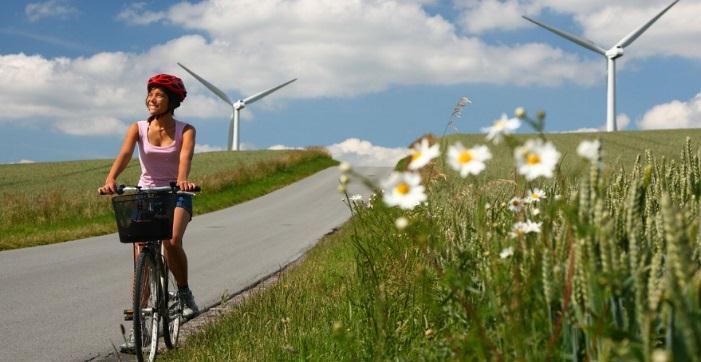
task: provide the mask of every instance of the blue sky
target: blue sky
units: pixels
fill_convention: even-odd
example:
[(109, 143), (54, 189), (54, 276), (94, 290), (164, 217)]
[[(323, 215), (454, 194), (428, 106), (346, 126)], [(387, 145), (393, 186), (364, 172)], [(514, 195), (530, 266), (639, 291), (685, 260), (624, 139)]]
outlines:
[[(144, 117), (145, 80), (152, 74), (163, 72), (178, 74), (185, 82), (190, 94), (175, 116), (198, 127), (197, 151), (224, 149), (230, 108), (175, 64), (180, 61), (237, 100), (295, 77), (300, 80), (242, 111), (241, 141), (244, 148), (327, 146), (338, 157), (362, 164), (388, 164), (405, 152), (405, 147), (423, 133), (441, 134), (458, 99), (465, 95), (472, 100), (456, 125), (459, 132), (476, 133), (516, 107), (547, 111), (546, 128), (552, 132), (603, 129), (605, 122), (605, 58), (570, 43), (520, 18), (525, 14), (591, 40), (608, 48), (672, 2), (668, 0), (558, 0), (443, 0), (305, 0), (153, 1), (143, 2), (71, 0), (7, 1), (0, 2), (0, 103), (0, 163), (56, 161), (115, 157), (128, 124)], [(698, 127), (701, 123), (701, 26), (701, 2), (682, 0), (625, 50), (625, 55), (617, 61), (617, 110), (620, 127), (627, 130)]]

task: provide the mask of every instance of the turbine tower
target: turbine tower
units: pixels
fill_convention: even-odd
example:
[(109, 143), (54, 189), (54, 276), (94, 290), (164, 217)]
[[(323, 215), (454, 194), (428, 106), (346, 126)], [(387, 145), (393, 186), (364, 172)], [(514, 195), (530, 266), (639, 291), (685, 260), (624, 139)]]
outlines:
[(617, 131), (616, 115), (615, 84), (615, 60), (624, 54), (623, 49), (629, 45), (634, 41), (667, 11), (680, 0), (675, 0), (654, 17), (640, 27), (623, 38), (611, 48), (607, 50), (600, 46), (589, 40), (549, 26), (523, 15), (523, 18), (571, 41), (583, 47), (607, 57), (607, 74), (608, 78), (607, 91), (607, 122), (606, 127), (608, 132)]
[(279, 85), (234, 102), (223, 92), (219, 89), (186, 67), (182, 64), (178, 62), (177, 64), (189, 73), (220, 98), (232, 107), (232, 114), (230, 119), (228, 137), (227, 150), (239, 151), (239, 126), (240, 110), (260, 99), (297, 80), (296, 78)]

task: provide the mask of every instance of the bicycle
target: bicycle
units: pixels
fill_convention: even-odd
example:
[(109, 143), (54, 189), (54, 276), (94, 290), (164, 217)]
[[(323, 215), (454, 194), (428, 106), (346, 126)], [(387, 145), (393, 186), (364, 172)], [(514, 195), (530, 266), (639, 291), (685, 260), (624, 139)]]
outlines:
[(116, 196), (111, 197), (121, 243), (132, 243), (135, 255), (138, 245), (142, 247), (135, 260), (132, 299), (133, 303), (132, 310), (124, 310), (124, 319), (133, 321), (134, 352), (139, 362), (144, 361), (144, 351), (149, 361), (155, 360), (158, 350), (158, 336), (163, 336), (165, 346), (170, 350), (177, 345), (181, 325), (183, 321), (182, 308), (177, 293), (177, 285), (164, 257), (162, 240), (172, 238), (173, 216), (177, 194), (195, 194), (179, 190), (174, 182), (168, 187), (142, 188), (119, 185)]

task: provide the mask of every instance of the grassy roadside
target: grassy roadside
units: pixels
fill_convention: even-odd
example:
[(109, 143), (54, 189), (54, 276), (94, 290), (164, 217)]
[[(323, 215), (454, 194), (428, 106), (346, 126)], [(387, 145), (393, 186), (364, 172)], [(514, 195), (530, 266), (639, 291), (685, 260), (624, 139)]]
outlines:
[(294, 268), (282, 274), (278, 282), (260, 294), (255, 294), (240, 307), (216, 322), (215, 326), (210, 326), (190, 337), (186, 344), (165, 354), (162, 359), (173, 361), (262, 361), (285, 360), (335, 360), (339, 354), (338, 348), (345, 348), (345, 344), (336, 344), (336, 338), (341, 338), (348, 327), (341, 324), (343, 316), (351, 320), (359, 310), (357, 306), (346, 303), (355, 283), (354, 269), (355, 261), (353, 246), (345, 241), (351, 237), (354, 222), (350, 221), (336, 232), (326, 237), (307, 253), (303, 262)]
[[(95, 196), (94, 190), (109, 168), (109, 161), (89, 161), (64, 165), (49, 164), (43, 166), (45, 174), (41, 174), (41, 165), (4, 165), (4, 173), (0, 180), (0, 196), (0, 251), (59, 242), (114, 232), (116, 228), (108, 198)], [(302, 151), (259, 151), (251, 152), (198, 154), (193, 162), (192, 178), (202, 185), (204, 192), (197, 196), (194, 213), (199, 214), (227, 207), (265, 194), (337, 163), (321, 148)], [(138, 161), (132, 161), (123, 178), (129, 180), (138, 177)], [(55, 174), (73, 178), (63, 187), (56, 187), (51, 191), (47, 191), (54, 184)]]
[[(243, 360), (546, 360), (551, 359), (649, 360), (654, 348), (657, 355), (684, 356), (684, 349), (699, 345), (695, 339), (698, 328), (685, 324), (684, 315), (699, 315), (699, 253), (698, 234), (699, 152), (682, 141), (690, 131), (678, 131), (602, 137), (607, 166), (602, 174), (592, 172), (583, 161), (567, 165), (557, 182), (489, 182), (494, 176), (513, 179), (511, 162), (497, 160), (493, 176), (462, 179), (449, 172), (428, 189), (430, 204), (407, 213), (375, 202), (373, 208), (358, 207), (356, 215), (337, 233), (322, 240), (299, 266), (284, 273), (276, 285), (249, 300), (236, 310), (189, 339), (182, 347), (165, 355), (163, 359), (178, 361)], [(530, 187), (542, 187), (548, 192), (537, 213), (525, 209), (518, 214), (508, 209), (509, 199)], [(544, 222), (542, 234), (514, 237), (510, 235), (514, 222), (528, 216)], [(593, 135), (548, 135), (563, 153), (573, 157), (578, 142)], [(410, 226), (401, 232), (393, 226), (398, 216), (407, 216)], [(672, 210), (660, 219), (660, 208), (687, 210), (672, 221)], [(659, 263), (665, 258), (680, 271), (665, 271), (672, 266)], [(584, 250), (584, 240), (592, 240), (592, 250)], [(659, 201), (670, 195), (676, 205)], [(682, 290), (666, 283), (690, 286)], [(457, 137), (469, 145), (469, 137)]]

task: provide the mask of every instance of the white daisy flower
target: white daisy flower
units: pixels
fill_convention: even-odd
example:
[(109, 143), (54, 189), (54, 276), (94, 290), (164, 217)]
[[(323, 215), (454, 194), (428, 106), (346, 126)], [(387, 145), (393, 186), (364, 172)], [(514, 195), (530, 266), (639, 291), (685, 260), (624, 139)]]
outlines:
[(560, 158), (560, 154), (551, 142), (544, 142), (540, 139), (530, 139), (523, 145), (518, 147), (514, 150), (514, 154), (518, 171), (521, 175), (525, 176), (528, 181), (533, 180), (541, 176), (549, 178), (553, 176), (553, 172)]
[(350, 164), (349, 163), (344, 161), (345, 162), (341, 162), (338, 167), (339, 167), (339, 170), (343, 173), (349, 172), (351, 169), (352, 168)]
[(515, 238), (525, 235), (527, 232), (527, 226), (525, 222), (516, 222), (512, 227), (512, 229), (510, 233), (511, 236)]
[(448, 162), (451, 167), (452, 168), (460, 173), (461, 177), (465, 177), (469, 174), (477, 175), (486, 168), (484, 162), (492, 158), (492, 155), (487, 146), (477, 145), (467, 150), (461, 142), (457, 142), (448, 148)]
[(403, 230), (408, 226), (409, 222), (407, 218), (403, 216), (401, 216), (395, 220), (395, 226), (399, 231)]
[(483, 128), (482, 131), (487, 133), (486, 140), (492, 141), (496, 144), (500, 143), (504, 135), (510, 134), (520, 127), (521, 123), (520, 119), (514, 118), (509, 119), (505, 113), (503, 113), (500, 119), (495, 121), (492, 126), (487, 128)]
[(533, 188), (535, 189), (530, 190), (529, 194), (524, 199), (526, 203), (536, 203), (540, 201), (545, 198), (546, 198), (546, 193), (542, 190), (538, 188)]
[(383, 189), (383, 201), (389, 206), (398, 206), (403, 209), (412, 209), (422, 202), (426, 200), (425, 188), (421, 184), (421, 178), (419, 174), (411, 172), (392, 172), (388, 178), (382, 183)]
[(526, 116), (526, 112), (524, 108), (522, 107), (517, 107), (515, 110), (514, 114), (517, 118), (521, 119), (525, 117)]
[(584, 140), (578, 145), (577, 150), (577, 154), (584, 158), (588, 159), (591, 163), (599, 162), (601, 145), (599, 140), (588, 141), (590, 140)]
[(513, 255), (514, 250), (513, 247), (507, 247), (501, 251), (499, 255), (501, 259), (505, 259)]
[(433, 146), (429, 146), (429, 142), (427, 138), (423, 138), (420, 143), (416, 143), (411, 150), (411, 160), (408, 166), (409, 170), (417, 170), (423, 167), (429, 163), (433, 159), (440, 155), (439, 146), (438, 144), (434, 144)]
[(520, 212), (524, 204), (524, 200), (520, 198), (516, 197), (514, 197), (509, 201), (508, 206), (509, 210), (515, 213)]
[(542, 222), (534, 222), (530, 220), (526, 220), (526, 227), (527, 233), (540, 233), (541, 231)]
[(525, 222), (515, 222), (510, 233), (511, 237), (517, 238), (525, 235), (529, 233), (538, 233), (541, 231), (541, 227), (542, 223), (538, 222), (533, 222), (529, 220)]

